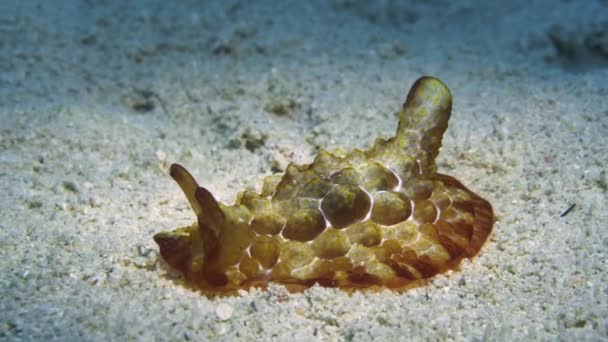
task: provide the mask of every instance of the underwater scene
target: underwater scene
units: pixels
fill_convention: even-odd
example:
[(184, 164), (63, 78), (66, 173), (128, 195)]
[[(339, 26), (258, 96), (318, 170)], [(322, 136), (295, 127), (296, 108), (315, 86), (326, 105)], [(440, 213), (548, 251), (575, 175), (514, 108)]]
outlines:
[(346, 0), (279, 1), (207, 0), (103, 0), (0, 1), (0, 194), (0, 340), (390, 341), (417, 340), (605, 340), (608, 330), (608, 1)]

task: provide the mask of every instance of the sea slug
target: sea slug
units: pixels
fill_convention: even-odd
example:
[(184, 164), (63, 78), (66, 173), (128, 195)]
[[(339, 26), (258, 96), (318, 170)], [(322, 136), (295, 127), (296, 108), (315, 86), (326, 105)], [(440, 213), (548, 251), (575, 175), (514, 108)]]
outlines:
[(235, 205), (229, 206), (218, 203), (210, 192), (199, 185), (186, 169), (176, 163), (171, 166), (170, 174), (182, 189), (197, 217), (197, 222), (189, 226), (155, 234), (154, 239), (166, 264), (182, 273), (187, 285), (199, 289), (206, 295), (235, 294), (237, 290), (266, 286), (270, 281), (282, 284), (290, 291), (303, 290), (315, 284), (347, 290), (381, 288), (404, 290), (421, 284), (430, 277), (456, 267), (463, 258), (470, 258), (477, 254), (491, 232), (493, 223), (493, 212), (490, 203), (469, 190), (454, 178), (436, 172), (435, 162), (451, 112), (452, 98), (450, 91), (439, 79), (424, 76), (414, 83), (401, 110), (396, 136), (387, 140), (379, 139), (366, 151), (355, 149), (350, 152), (322, 150), (310, 165), (289, 165), (283, 176), (269, 176), (265, 180), (260, 194), (250, 191), (239, 192)]

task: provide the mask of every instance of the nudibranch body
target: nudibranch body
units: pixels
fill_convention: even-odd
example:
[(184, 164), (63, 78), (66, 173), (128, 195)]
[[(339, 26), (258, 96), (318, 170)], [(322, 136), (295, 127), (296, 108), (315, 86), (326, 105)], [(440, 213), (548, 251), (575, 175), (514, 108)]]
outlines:
[(172, 164), (170, 173), (184, 192), (197, 217), (197, 222), (190, 226), (156, 234), (154, 238), (166, 263), (181, 272), (189, 285), (200, 289), (206, 294), (233, 294), (239, 289), (264, 286), (271, 282), (283, 284), (291, 291), (304, 289), (316, 284), (347, 289), (371, 288), (408, 289), (437, 274), (456, 267), (462, 258), (469, 258), (477, 254), (491, 232), (493, 221), (492, 207), (489, 203), (466, 188), (454, 178), (436, 172), (435, 162), (450, 115), (452, 98), (449, 90), (439, 79), (424, 76), (414, 83), (401, 110), (396, 136), (387, 140), (379, 139), (366, 151), (355, 149), (350, 152), (322, 150), (310, 165), (288, 165), (284, 175), (266, 177), (260, 195), (250, 190), (239, 193), (233, 206), (222, 205), (180, 165)]

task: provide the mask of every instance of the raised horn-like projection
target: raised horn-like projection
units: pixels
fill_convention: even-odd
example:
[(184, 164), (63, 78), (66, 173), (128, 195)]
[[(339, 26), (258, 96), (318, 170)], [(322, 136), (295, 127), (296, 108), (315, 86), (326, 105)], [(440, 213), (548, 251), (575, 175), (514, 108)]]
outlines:
[(156, 234), (154, 238), (166, 263), (182, 273), (188, 285), (198, 288), (208, 295), (233, 294), (239, 289), (264, 286), (271, 282), (283, 284), (291, 291), (303, 290), (315, 284), (345, 289), (384, 288), (404, 290), (420, 284), (434, 275), (456, 267), (463, 258), (470, 258), (477, 254), (492, 230), (493, 214), (490, 203), (470, 191), (454, 178), (436, 172), (435, 162), (450, 115), (452, 100), (450, 91), (440, 80), (430, 77), (422, 77), (413, 84), (400, 115), (396, 136), (387, 140), (378, 139), (370, 149), (363, 151), (356, 149), (350, 152), (322, 150), (310, 165), (288, 165), (284, 175), (266, 177), (261, 194), (250, 191), (239, 192), (235, 205), (227, 206), (217, 202), (209, 191), (199, 185), (187, 170), (178, 164), (172, 164), (170, 173), (182, 189), (197, 217), (197, 222), (190, 226)]

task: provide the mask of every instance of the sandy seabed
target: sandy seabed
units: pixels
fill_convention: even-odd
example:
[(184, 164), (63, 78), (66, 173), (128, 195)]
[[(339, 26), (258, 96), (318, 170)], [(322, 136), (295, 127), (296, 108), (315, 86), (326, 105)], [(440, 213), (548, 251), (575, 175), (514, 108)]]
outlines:
[[(0, 229), (0, 338), (8, 340), (307, 340), (504, 340), (537, 339), (595, 340), (608, 338), (608, 173), (608, 3), (604, 1), (555, 2), (551, 0), (495, 2), (433, 0), (420, 5), (408, 2), (347, 0), (317, 1), (41, 1), (4, 0), (0, 4)], [(195, 219), (182, 193), (166, 173), (172, 162), (182, 163), (222, 202), (231, 203), (239, 189), (260, 187), (263, 177), (284, 168), (288, 162), (309, 163), (319, 148), (368, 148), (376, 137), (391, 137), (397, 125), (397, 112), (410, 85), (421, 75), (439, 76), (452, 90), (455, 105), (438, 162), (440, 172), (453, 175), (493, 204), (496, 217), (493, 234), (477, 258), (464, 263), (459, 271), (437, 276), (428, 285), (399, 294), (391, 292), (349, 294), (317, 286), (298, 294), (289, 294), (279, 285), (214, 300), (185, 288), (161, 265), (152, 234), (191, 223)]]

